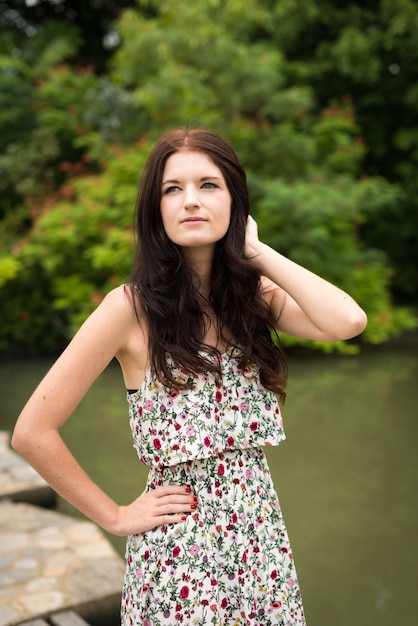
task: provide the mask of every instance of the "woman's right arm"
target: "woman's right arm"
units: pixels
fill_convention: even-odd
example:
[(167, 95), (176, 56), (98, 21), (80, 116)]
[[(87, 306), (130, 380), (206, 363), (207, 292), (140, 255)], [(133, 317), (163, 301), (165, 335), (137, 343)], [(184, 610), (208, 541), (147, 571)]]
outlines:
[(118, 535), (141, 533), (161, 524), (180, 522), (192, 508), (193, 496), (183, 487), (171, 485), (141, 495), (128, 506), (118, 505), (94, 483), (79, 465), (61, 438), (59, 430), (69, 418), (92, 384), (117, 354), (125, 349), (129, 342), (129, 333), (138, 327), (131, 300), (121, 287), (111, 292), (85, 322), (68, 346), (35, 390), (17, 420), (12, 439), (12, 447), (26, 459), (51, 486), (59, 494), (85, 515), (108, 532)]

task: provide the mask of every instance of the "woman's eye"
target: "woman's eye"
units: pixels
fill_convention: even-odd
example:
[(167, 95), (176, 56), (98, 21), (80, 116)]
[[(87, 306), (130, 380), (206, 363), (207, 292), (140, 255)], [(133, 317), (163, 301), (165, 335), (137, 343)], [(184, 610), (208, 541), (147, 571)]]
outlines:
[(204, 184), (203, 182), (202, 188), (215, 188), (218, 186), (212, 182), (205, 182)]
[(168, 187), (167, 187), (164, 192), (164, 194), (169, 194), (174, 192), (178, 190), (180, 188), (177, 186), (173, 185)]

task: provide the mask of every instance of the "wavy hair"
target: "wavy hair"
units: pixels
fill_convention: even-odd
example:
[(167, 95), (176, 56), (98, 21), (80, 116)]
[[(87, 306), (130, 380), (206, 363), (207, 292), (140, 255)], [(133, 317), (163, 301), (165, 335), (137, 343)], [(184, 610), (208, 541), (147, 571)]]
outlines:
[[(206, 358), (218, 350), (203, 343), (207, 319), (191, 268), (184, 259), (181, 249), (168, 238), (164, 229), (160, 210), (163, 174), (167, 158), (179, 151), (198, 151), (207, 155), (222, 172), (232, 199), (230, 224), (225, 236), (216, 243), (211, 274), (211, 286), (207, 304), (213, 309), (219, 323), (220, 338), (228, 345), (223, 329), (231, 333), (234, 345), (239, 346), (241, 353), (239, 367), (244, 368), (252, 362), (259, 366), (261, 381), (265, 387), (275, 392), (284, 400), (287, 375), (286, 360), (278, 340), (273, 342), (272, 333), (276, 321), (260, 293), (260, 274), (244, 254), (245, 230), (250, 208), (245, 172), (230, 144), (215, 133), (201, 129), (174, 129), (163, 135), (150, 154), (141, 179), (136, 207), (137, 244), (130, 282), (134, 297), (145, 313), (148, 330), (151, 370), (165, 386), (179, 389), (192, 387), (194, 374), (210, 370), (217, 378), (221, 373), (217, 359)], [(167, 364), (167, 354), (186, 376), (183, 381), (174, 379)]]

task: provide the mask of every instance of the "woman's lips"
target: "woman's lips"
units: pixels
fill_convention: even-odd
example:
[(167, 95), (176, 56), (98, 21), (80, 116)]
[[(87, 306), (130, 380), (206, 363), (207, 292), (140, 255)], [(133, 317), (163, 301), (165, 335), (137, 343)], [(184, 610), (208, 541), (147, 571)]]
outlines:
[(183, 220), (182, 219), (182, 223), (188, 223), (205, 222), (206, 220), (202, 218), (198, 217), (189, 217), (191, 218), (187, 218)]

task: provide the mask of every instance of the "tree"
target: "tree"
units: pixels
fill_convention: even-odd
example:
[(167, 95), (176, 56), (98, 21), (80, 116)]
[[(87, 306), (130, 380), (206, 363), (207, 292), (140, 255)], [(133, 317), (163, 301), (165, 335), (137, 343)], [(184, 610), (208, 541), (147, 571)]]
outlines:
[[(408, 199), (405, 191), (398, 185), (363, 169), (369, 150), (352, 93), (332, 91), (326, 100), (314, 84), (315, 60), (304, 59), (318, 34), (310, 41), (308, 25), (322, 24), (316, 1), (304, 0), (305, 13), (295, 10), (291, 0), (230, 0), (201, 0), (181, 5), (173, 0), (138, 2), (138, 8), (123, 11), (115, 27), (121, 42), (109, 60), (108, 72), (102, 76), (59, 62), (40, 80), (32, 83), (37, 115), (35, 127), (38, 132), (53, 129), (50, 134), (59, 144), (51, 163), (55, 185), (32, 198), (23, 194), (32, 221), (26, 236), (15, 226), (13, 243), (2, 234), (10, 252), (0, 260), (0, 305), (10, 299), (18, 310), (23, 302), (13, 295), (32, 279), (38, 296), (45, 284), (44, 306), (49, 318), (41, 319), (29, 298), (24, 314), (34, 331), (33, 346), (48, 348), (40, 341), (52, 325), (56, 337), (68, 338), (108, 288), (125, 280), (131, 257), (131, 218), (138, 177), (146, 155), (156, 138), (167, 128), (186, 124), (208, 126), (232, 141), (247, 171), (254, 213), (265, 241), (350, 291), (367, 310), (370, 322), (364, 338), (377, 343), (414, 324), (408, 311), (392, 305), (389, 289), (391, 274), (387, 258), (378, 246), (365, 245), (365, 231), (373, 221), (398, 209)], [(13, 328), (12, 317), (3, 326), (9, 334), (0, 336), (4, 347), (10, 339), (29, 344), (29, 333), (22, 332), (23, 319)]]
[(278, 0), (262, 3), (269, 12), (269, 19), (264, 22), (262, 37), (270, 39), (287, 57), (287, 77), (291, 82), (308, 84), (314, 89), (318, 107), (325, 107), (348, 95), (352, 100), (366, 149), (361, 165), (362, 175), (381, 176), (401, 187), (405, 192), (398, 202), (378, 213), (371, 213), (361, 232), (365, 243), (386, 252), (394, 269), (391, 279), (391, 289), (397, 297), (416, 303), (418, 296), (418, 182), (414, 173), (418, 166), (417, 98), (418, 94), (418, 55), (416, 41), (418, 22), (418, 8), (415, 0), (375, 0), (341, 2), (309, 0)]
[(69, 26), (73, 31), (77, 32), (80, 39), (80, 46), (78, 46), (76, 64), (84, 66), (93, 66), (97, 72), (104, 72), (106, 68), (106, 63), (118, 42), (116, 35), (113, 30), (113, 24), (124, 9), (135, 5), (135, 0), (81, 0), (3, 0), (0, 4), (0, 26), (3, 33), (14, 38), (19, 50), (20, 45), (25, 46), (27, 39), (34, 36), (44, 29), (45, 25), (59, 28)]

